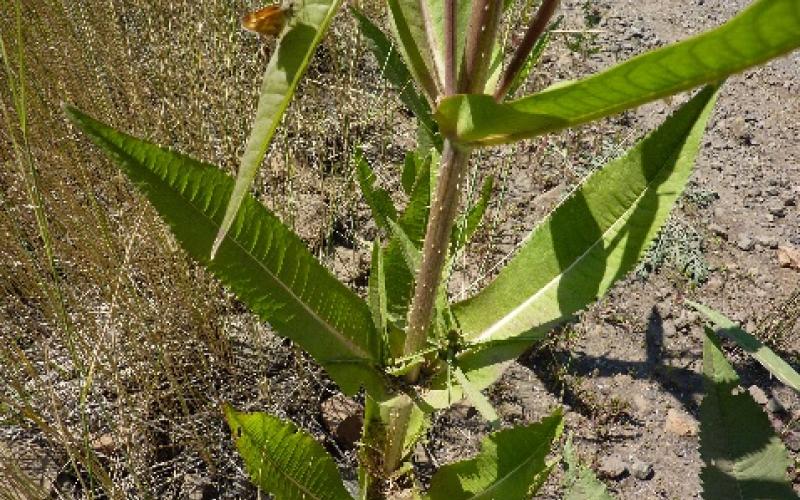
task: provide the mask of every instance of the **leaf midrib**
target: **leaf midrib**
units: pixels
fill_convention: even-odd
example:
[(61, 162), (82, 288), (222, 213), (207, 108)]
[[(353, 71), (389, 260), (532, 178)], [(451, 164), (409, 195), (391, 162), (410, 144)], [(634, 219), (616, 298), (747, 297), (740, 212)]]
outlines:
[[(551, 289), (553, 285), (557, 283), (577, 265), (599, 244), (605, 241), (607, 236), (615, 231), (622, 221), (627, 221), (630, 214), (649, 190), (650, 190), (654, 182), (660, 178), (663, 168), (668, 163), (664, 162), (659, 169), (659, 173), (645, 186), (641, 193), (607, 230), (603, 232), (601, 236), (568, 267), (562, 272), (556, 276), (513, 310), (486, 329), (475, 339), (475, 342), (483, 342), (488, 341), (493, 334), (498, 331), (509, 322), (526, 309), (545, 293)], [(675, 155), (674, 153), (667, 158), (672, 159)]]
[[(329, 332), (346, 348), (356, 357), (371, 361), (371, 357), (357, 345), (322, 318), (301, 299), (259, 259), (254, 256), (247, 248), (240, 243), (238, 234), (228, 235), (227, 240), (233, 243), (252, 261), (268, 275), (304, 310), (318, 323)], [(213, 219), (206, 214), (204, 210), (197, 206), (192, 198), (188, 197), (166, 178), (162, 177), (152, 169), (145, 167), (147, 172), (154, 176), (187, 203), (187, 205), (213, 226), (217, 225)], [(121, 153), (132, 163), (141, 163), (127, 150), (102, 136), (95, 135)], [(164, 151), (170, 154), (176, 154), (170, 151)]]
[[(543, 443), (536, 447), (534, 452), (530, 453), (526, 459), (516, 466), (502, 477), (494, 482), (486, 489), (477, 494), (470, 497), (466, 500), (473, 500), (483, 498), (485, 494), (495, 490), (504, 483), (521, 468), (529, 463), (536, 458), (536, 452), (546, 445)], [(550, 443), (547, 443), (548, 449)]]

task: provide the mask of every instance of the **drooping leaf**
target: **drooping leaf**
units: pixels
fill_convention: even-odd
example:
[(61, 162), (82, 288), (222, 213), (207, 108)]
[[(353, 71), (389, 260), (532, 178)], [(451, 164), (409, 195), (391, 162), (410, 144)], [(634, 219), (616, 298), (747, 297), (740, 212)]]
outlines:
[(354, 6), (350, 6), (351, 13), (356, 17), (361, 34), (371, 42), (370, 47), (384, 76), (396, 89), (399, 93), (400, 100), (408, 107), (418, 120), (421, 131), (426, 135), (425, 140), (441, 148), (441, 137), (437, 134), (438, 127), (432, 117), (430, 106), (425, 98), (417, 92), (411, 74), (388, 36), (361, 11)]
[(374, 219), (377, 225), (386, 230), (390, 230), (389, 221), (393, 221), (397, 219), (397, 212), (390, 195), (385, 189), (374, 187), (375, 175), (366, 160), (361, 149), (357, 149), (353, 160), (356, 167), (356, 173), (358, 182), (365, 200), (370, 208)]
[(455, 135), (463, 143), (485, 145), (511, 142), (578, 125), (704, 84), (719, 81), (730, 75), (784, 54), (800, 46), (800, 3), (795, 0), (757, 0), (747, 9), (719, 28), (672, 45), (652, 51), (577, 82), (552, 88), (519, 100), (498, 104), (492, 97), (484, 95), (461, 95), (443, 99), (434, 117), (445, 135)]
[(580, 462), (574, 449), (572, 443), (572, 437), (570, 434), (564, 446), (563, 453), (564, 462), (567, 470), (564, 478), (565, 490), (563, 500), (614, 500), (614, 497), (608, 493), (605, 486), (595, 475), (592, 470)]
[(255, 119), (241, 159), (235, 185), (228, 202), (224, 218), (215, 238), (211, 253), (213, 258), (232, 224), (247, 192), (250, 188), (275, 132), (301, 78), (305, 72), (316, 48), (322, 39), (331, 21), (339, 9), (342, 0), (304, 0), (293, 7), (293, 14), (278, 39), (264, 74)]
[(188, 254), (204, 265), (258, 315), (282, 335), (295, 341), (321, 364), (346, 393), (353, 394), (363, 384), (377, 395), (384, 391), (382, 373), (376, 367), (380, 361), (382, 342), (374, 327), (368, 306), (320, 264), (307, 249), (303, 242), (252, 196), (246, 195), (229, 234), (221, 246), (215, 259), (210, 260), (208, 251), (221, 222), (227, 200), (234, 186), (234, 180), (217, 168), (117, 131), (91, 118), (74, 108), (66, 106), (67, 117), (110, 156), (154, 206)]
[(418, 85), (420, 84), (430, 103), (438, 94), (441, 86), (439, 74), (434, 62), (434, 52), (429, 45), (430, 41), (426, 35), (424, 17), (430, 15), (430, 5), (424, 0), (388, 0), (389, 17), (394, 35), (406, 64)]
[(722, 314), (702, 304), (687, 300), (685, 302), (707, 317), (717, 328), (716, 333), (734, 341), (743, 349), (782, 382), (800, 393), (800, 375), (792, 367), (755, 337), (740, 328), (731, 320)]
[(542, 482), (540, 474), (549, 472), (550, 468), (545, 462), (545, 458), (550, 451), (553, 443), (560, 436), (563, 426), (561, 410), (556, 410), (553, 414), (536, 423), (495, 432), (484, 438), (481, 444), (481, 450), (475, 458), (443, 466), (433, 476), (428, 496), (429, 500), (488, 500), (493, 499), (516, 500), (524, 500), (532, 497), (534, 487)]
[(781, 499), (797, 499), (786, 472), (790, 464), (786, 449), (774, 432), (767, 416), (747, 392), (738, 388), (739, 378), (725, 358), (718, 341), (711, 329), (706, 328), (703, 355), (704, 386), (706, 394), (700, 407), (700, 453), (705, 464), (700, 475), (703, 488), (703, 498), (710, 500)]
[(279, 500), (352, 500), (342, 482), (336, 465), (332, 458), (314, 438), (291, 423), (265, 413), (256, 412), (252, 413), (238, 412), (228, 405), (224, 405), (223, 409), (237, 448), (245, 463), (248, 472), (254, 484), (264, 491), (273, 494)]
[[(485, 388), (499, 377), (507, 363), (544, 336), (552, 327), (565, 320), (603, 294), (619, 279), (632, 269), (660, 229), (689, 177), (702, 134), (716, 98), (715, 89), (708, 87), (679, 109), (658, 128), (618, 159), (612, 161), (588, 177), (580, 187), (528, 235), (518, 253), (491, 284), (472, 298), (454, 305), (452, 310), (470, 347), (459, 355), (458, 363), (476, 387)], [(424, 399), (434, 407), (441, 408), (445, 403), (447, 394), (441, 371), (435, 377)]]

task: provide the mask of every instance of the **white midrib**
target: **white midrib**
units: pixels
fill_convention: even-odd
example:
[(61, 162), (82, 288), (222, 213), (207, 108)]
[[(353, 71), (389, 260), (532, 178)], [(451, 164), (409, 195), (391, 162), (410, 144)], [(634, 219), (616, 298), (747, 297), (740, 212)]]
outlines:
[(493, 335), (501, 330), (529, 307), (541, 297), (559, 283), (562, 277), (567, 274), (576, 266), (596, 247), (605, 241), (607, 236), (618, 232), (618, 225), (627, 221), (631, 213), (638, 205), (640, 201), (651, 188), (652, 184), (661, 176), (656, 175), (646, 186), (626, 211), (599, 237), (595, 243), (590, 246), (568, 267), (561, 273), (555, 277), (531, 296), (476, 337), (475, 342), (484, 342), (490, 340)]
[[(359, 346), (355, 344), (341, 332), (321, 317), (312, 309), (298, 296), (280, 279), (245, 247), (239, 242), (235, 235), (228, 234), (228, 240), (233, 243), (259, 267), (267, 274), (310, 316), (332, 335), (355, 356), (363, 359), (370, 360), (373, 358)], [(166, 182), (170, 189), (175, 190), (200, 216), (208, 221), (214, 226), (215, 222), (199, 207), (195, 204), (193, 200), (184, 196), (183, 192), (163, 178), (155, 171), (148, 168), (148, 172), (160, 179), (162, 182)], [(124, 148), (101, 136), (102, 141), (109, 143), (116, 149), (123, 151), (126, 156), (136, 161), (134, 156)]]

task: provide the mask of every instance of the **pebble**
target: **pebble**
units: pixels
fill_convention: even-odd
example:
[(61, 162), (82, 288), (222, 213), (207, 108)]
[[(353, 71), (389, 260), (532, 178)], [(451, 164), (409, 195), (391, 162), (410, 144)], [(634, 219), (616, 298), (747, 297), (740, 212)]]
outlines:
[(650, 463), (645, 462), (638, 459), (635, 459), (631, 465), (630, 469), (633, 476), (640, 480), (648, 480), (652, 477), (654, 472), (653, 467)]
[(780, 266), (783, 267), (793, 268), (796, 270), (800, 270), (800, 249), (787, 245), (779, 245), (777, 252), (777, 258)]
[(777, 204), (771, 204), (768, 208), (769, 213), (774, 216), (781, 218), (785, 216), (785, 207), (783, 203)]
[(774, 397), (768, 399), (768, 401), (766, 405), (766, 409), (771, 413), (783, 413), (787, 411), (780, 401)]
[(601, 460), (598, 468), (598, 472), (601, 477), (612, 479), (620, 479), (627, 471), (627, 465), (617, 456), (608, 456), (610, 457), (605, 457)]
[(665, 423), (665, 431), (674, 434), (681, 436), (696, 436), (698, 432), (698, 423), (693, 417), (681, 411), (672, 408), (668, 410)]
[(736, 241), (736, 245), (740, 250), (745, 251), (750, 251), (754, 249), (755, 245), (754, 241), (748, 236), (744, 235), (740, 235)]
[(725, 240), (729, 239), (728, 238), (728, 231), (722, 226), (718, 224), (712, 223), (708, 225), (709, 231)]
[(800, 430), (795, 430), (790, 432), (786, 435), (785, 440), (786, 447), (790, 450), (794, 452), (800, 452)]
[(341, 394), (337, 394), (322, 403), (321, 407), (322, 419), (329, 431), (334, 435), (341, 445), (348, 447), (352, 447), (360, 439), (361, 429), (363, 422), (363, 409), (359, 403)]
[(755, 385), (751, 385), (748, 389), (748, 391), (755, 402), (763, 406), (767, 404), (768, 398), (765, 392), (759, 387)]
[(776, 249), (779, 244), (777, 238), (772, 237), (767, 235), (760, 235), (755, 238), (757, 243), (763, 247), (772, 249)]

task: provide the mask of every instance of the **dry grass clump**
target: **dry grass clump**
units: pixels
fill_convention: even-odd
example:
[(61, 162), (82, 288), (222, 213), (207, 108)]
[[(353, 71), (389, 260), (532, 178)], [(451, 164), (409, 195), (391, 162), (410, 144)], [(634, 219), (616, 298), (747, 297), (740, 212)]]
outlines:
[[(66, 497), (254, 496), (236, 458), (218, 407), (221, 400), (287, 415), (322, 438), (326, 434), (319, 422), (319, 403), (335, 390), (318, 368), (249, 314), (200, 267), (188, 260), (147, 204), (113, 166), (66, 126), (59, 105), (65, 100), (122, 129), (234, 171), (248, 131), (270, 46), (240, 30), (238, 16), (256, 4), (215, 0), (196, 2), (142, 2), (127, 0), (73, 2), (0, 0), (0, 29), (5, 50), (0, 86), (3, 125), (0, 129), (0, 287), (0, 497), (41, 498), (53, 490)], [(336, 255), (334, 229), (351, 227), (360, 210), (348, 161), (355, 145), (369, 143), (379, 172), (398, 156), (385, 131), (410, 122), (387, 90), (347, 14), (343, 14), (322, 47), (273, 147), (256, 190), (287, 222), (305, 230), (308, 241), (330, 263)], [(355, 90), (354, 82), (370, 78), (369, 90)], [(350, 246), (362, 244), (350, 235)]]

